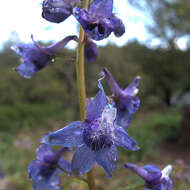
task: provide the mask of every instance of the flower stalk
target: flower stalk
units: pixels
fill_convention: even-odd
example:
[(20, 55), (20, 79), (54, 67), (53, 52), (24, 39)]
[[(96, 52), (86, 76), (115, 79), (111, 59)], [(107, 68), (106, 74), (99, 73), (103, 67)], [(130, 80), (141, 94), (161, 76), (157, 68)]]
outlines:
[[(84, 50), (85, 44), (84, 40), (85, 36), (85, 33), (81, 26), (80, 27), (80, 31), (78, 44), (78, 48), (76, 65), (77, 81), (78, 92), (80, 111), (81, 118), (84, 122), (86, 118), (86, 111), (85, 107), (86, 101), (86, 94), (85, 79), (84, 54)], [(89, 190), (95, 190), (95, 183), (93, 169), (87, 173), (87, 178)], [(87, 10), (88, 8), (89, 0), (83, 0), (83, 8)]]
[(86, 117), (85, 105), (86, 101), (86, 96), (85, 79), (84, 62), (84, 45), (83, 41), (84, 33), (83, 29), (80, 26), (80, 33), (78, 47), (78, 52), (76, 66), (77, 80), (78, 94), (80, 110), (81, 119), (84, 121)]

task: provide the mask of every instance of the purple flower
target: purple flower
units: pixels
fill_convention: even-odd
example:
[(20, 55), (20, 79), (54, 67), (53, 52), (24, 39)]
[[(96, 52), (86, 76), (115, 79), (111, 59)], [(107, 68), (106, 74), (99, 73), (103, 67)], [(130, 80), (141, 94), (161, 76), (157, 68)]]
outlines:
[(4, 179), (5, 177), (5, 173), (1, 172), (0, 173), (0, 179)]
[(69, 17), (72, 13), (73, 6), (80, 5), (80, 1), (78, 0), (45, 0), (43, 1), (42, 10), (43, 8), (42, 17), (50, 22), (59, 23), (63, 21)]
[(184, 176), (184, 180), (190, 183), (190, 171), (187, 171)]
[(113, 8), (113, 0), (95, 0), (90, 6), (87, 12), (86, 10), (76, 7), (73, 10), (73, 14), (74, 16), (82, 26), (85, 31), (89, 36), (91, 38), (98, 41), (108, 37), (111, 33), (112, 31), (118, 37), (119, 37), (124, 34), (125, 30), (125, 28), (121, 20), (115, 16), (112, 12)]
[(35, 73), (43, 68), (49, 64), (50, 64), (54, 56), (56, 56), (62, 48), (64, 48), (67, 43), (72, 40), (78, 41), (77, 40), (77, 36), (67, 36), (67, 37), (57, 43), (52, 45), (48, 47), (41, 47), (38, 43), (33, 40), (33, 38), (32, 36), (33, 44), (20, 44), (16, 46), (13, 46), (12, 48), (16, 53), (22, 57), (23, 61), (20, 65), (13, 69), (16, 71), (23, 77), (26, 78), (31, 78)]
[[(157, 166), (153, 165), (146, 165), (142, 167), (139, 167), (134, 164), (129, 163), (125, 163), (127, 164), (124, 164), (124, 167), (129, 169), (134, 172), (138, 175), (144, 180), (145, 180), (147, 188), (154, 190), (172, 190), (173, 188), (173, 183), (169, 176), (171, 172), (172, 168), (171, 164), (166, 167), (161, 171)], [(145, 190), (146, 190), (146, 188), (144, 189)]]
[(61, 190), (61, 187), (59, 186), (60, 180), (58, 174), (62, 171), (56, 167), (59, 165), (60, 168), (69, 173), (71, 173), (71, 164), (61, 158), (62, 155), (65, 150), (65, 148), (60, 149), (55, 152), (54, 153), (49, 145), (42, 144), (37, 150), (37, 160), (33, 160), (30, 164), (28, 170), (30, 179), (34, 181), (34, 190), (46, 190), (47, 187), (50, 190)]
[(96, 60), (98, 55), (98, 51), (97, 46), (92, 40), (88, 38), (85, 43), (84, 56), (85, 54), (85, 60), (89, 62), (92, 62)]
[(117, 18), (113, 13), (111, 18), (112, 22), (113, 26), (114, 24), (114, 30), (113, 31), (116, 37), (120, 37), (121, 36), (125, 33), (125, 27), (121, 19)]
[(117, 147), (118, 146), (135, 151), (139, 149), (137, 145), (136, 141), (131, 138), (122, 127), (118, 126), (115, 122), (116, 114), (117, 110), (108, 103), (103, 87), (102, 87), (100, 79), (98, 82), (99, 91), (93, 99), (88, 99), (86, 105), (86, 122), (76, 121), (61, 129), (55, 132), (50, 133), (44, 136), (41, 140), (41, 142), (53, 145), (59, 145), (67, 147), (77, 147), (77, 148), (72, 160), (72, 171), (78, 175), (83, 174), (87, 172), (93, 167), (96, 162), (104, 168), (106, 172), (108, 177), (111, 177), (113, 172), (117, 167), (118, 156)]
[(140, 99), (136, 97), (136, 95), (138, 92), (138, 86), (140, 81), (140, 77), (138, 76), (133, 80), (131, 84), (130, 84), (123, 90), (121, 89), (115, 80), (112, 75), (108, 70), (109, 69), (104, 68), (102, 72), (102, 73), (99, 74), (106, 77), (104, 78), (106, 78), (111, 91), (113, 93), (116, 106), (117, 110), (118, 110), (117, 113), (116, 121), (117, 119), (117, 124), (123, 127), (128, 127), (130, 120), (132, 114), (136, 113), (140, 105)]

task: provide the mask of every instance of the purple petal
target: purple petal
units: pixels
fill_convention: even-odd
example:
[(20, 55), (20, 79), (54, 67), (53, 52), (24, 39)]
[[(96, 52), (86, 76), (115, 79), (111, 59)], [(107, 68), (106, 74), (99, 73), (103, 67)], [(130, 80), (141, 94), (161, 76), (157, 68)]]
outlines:
[(56, 190), (56, 189), (58, 182), (58, 175), (57, 175), (60, 170), (58, 169), (54, 170), (51, 166), (47, 164), (37, 160), (35, 160), (31, 162), (28, 169), (30, 180), (31, 178), (34, 182), (34, 189), (37, 190), (45, 190), (48, 185), (49, 190), (51, 186), (51, 188), (52, 190)]
[(16, 46), (13, 46), (12, 49), (19, 55), (23, 58), (24, 62), (26, 62), (31, 61), (36, 67), (39, 70), (44, 67), (45, 63), (50, 61), (50, 56), (49, 52), (45, 50), (45, 48), (40, 46), (38, 43), (33, 40), (33, 36), (31, 36), (33, 43), (34, 44), (20, 44)]
[(130, 114), (132, 114), (137, 113), (135, 112), (139, 109), (140, 103), (140, 99), (136, 97), (129, 97), (129, 100), (125, 103), (127, 103), (126, 106), (128, 109)]
[(16, 71), (23, 77), (26, 78), (31, 78), (34, 73), (40, 70), (50, 63), (51, 59), (51, 57), (44, 49), (39, 46), (37, 46), (34, 44), (19, 44), (21, 45), (13, 46), (12, 48), (17, 54), (21, 56), (23, 61), (20, 65), (13, 69)]
[(134, 151), (139, 150), (139, 148), (136, 141), (130, 137), (122, 127), (117, 126), (115, 129), (114, 134), (115, 135), (114, 140), (114, 144), (117, 146), (123, 147), (123, 148), (132, 150)]
[(101, 83), (101, 79), (99, 79), (98, 82), (98, 86), (100, 90), (99, 91), (96, 95), (93, 100), (88, 99), (87, 103), (86, 104), (86, 120), (89, 121), (93, 121), (95, 119), (99, 118), (101, 115), (103, 110), (108, 103), (103, 87)]
[(55, 132), (52, 132), (46, 135), (41, 139), (41, 143), (55, 145), (60, 145), (66, 147), (72, 147), (79, 146), (84, 143), (83, 142), (82, 132), (84, 127), (85, 127), (85, 123), (80, 121), (75, 121), (63, 128)]
[(112, 75), (107, 68), (104, 68), (102, 72), (102, 74), (104, 74), (109, 86), (112, 93), (116, 96), (120, 96), (122, 93), (122, 91)]
[[(143, 167), (139, 167), (136, 165), (131, 163), (130, 163), (123, 164), (125, 165), (123, 166), (127, 168), (134, 172), (142, 178), (148, 183), (152, 183), (159, 180), (161, 176), (161, 172), (158, 168), (157, 172), (153, 172), (153, 173), (148, 171), (144, 168)], [(153, 170), (155, 171), (155, 167), (154, 169), (151, 165), (152, 169)], [(148, 166), (149, 168), (150, 170), (150, 165)]]
[(125, 32), (125, 27), (121, 19), (117, 18), (114, 14), (113, 17), (111, 19), (112, 23), (114, 26), (114, 30), (113, 31), (116, 37), (118, 37), (122, 36)]
[(43, 178), (41, 178), (41, 176), (37, 179), (39, 180), (35, 180), (34, 183), (34, 190), (46, 190), (47, 184), (46, 180)]
[(72, 171), (71, 168), (71, 164), (67, 161), (63, 159), (60, 159), (58, 163), (59, 166), (65, 171), (69, 173), (73, 172)]
[(112, 145), (109, 149), (104, 150), (95, 152), (96, 158), (97, 163), (102, 166), (105, 170), (107, 175), (107, 177), (111, 177), (113, 172), (114, 172), (117, 167), (118, 157), (118, 152), (116, 146)]
[(124, 167), (129, 169), (134, 172), (146, 181), (149, 181), (149, 176), (150, 176), (148, 171), (143, 168), (131, 163), (126, 163), (125, 162)]
[(51, 176), (48, 181), (47, 188), (48, 186), (48, 190), (61, 190), (61, 187), (59, 186), (60, 182), (60, 176), (59, 178), (58, 173), (61, 171), (57, 170), (51, 175)]
[(62, 49), (72, 40), (76, 41), (77, 43), (78, 41), (78, 37), (76, 35), (72, 35), (68, 36), (57, 42), (47, 47), (41, 47), (34, 39), (33, 35), (31, 35), (31, 38), (35, 47), (43, 53), (45, 53), (45, 54), (54, 56), (54, 55), (59, 53), (61, 49)]
[(63, 147), (54, 152), (53, 151), (50, 145), (44, 144), (42, 145), (38, 148), (36, 152), (37, 154), (37, 159), (43, 162), (44, 163), (52, 165), (57, 164), (58, 161), (67, 148)]
[(73, 10), (73, 14), (75, 18), (76, 18), (83, 28), (84, 30), (88, 35), (91, 39), (96, 40), (98, 41), (108, 37), (111, 33), (113, 30), (113, 25), (110, 19), (108, 18), (102, 18), (94, 17), (88, 12), (86, 10), (75, 7)]
[(77, 149), (73, 157), (72, 162), (72, 167), (71, 165), (74, 174), (79, 175), (84, 174), (91, 170), (95, 163), (95, 157), (94, 152), (91, 151), (90, 148), (85, 145), (82, 146), (77, 148)]
[(52, 172), (54, 172), (54, 168), (50, 167), (52, 166), (44, 162), (36, 160), (35, 160), (31, 162), (28, 168), (29, 177), (32, 181), (32, 179), (35, 181), (37, 181), (41, 178), (45, 178), (43, 179), (47, 178), (52, 175)]
[(149, 164), (142, 167), (143, 168), (149, 172), (152, 173), (160, 173), (161, 171), (156, 165), (152, 164)]
[(65, 47), (69, 42), (73, 40), (77, 42), (78, 42), (78, 37), (75, 35), (70, 35), (72, 36), (68, 36), (63, 39), (60, 41), (50, 46), (49, 45), (47, 49), (46, 47), (46, 51), (50, 52), (52, 54), (60, 53), (58, 52)]
[(92, 40), (88, 40), (85, 44), (85, 48), (84, 52), (85, 56), (85, 60), (89, 62), (92, 62), (96, 60), (98, 55), (98, 51), (97, 46)]
[(52, 150), (51, 146), (49, 145), (43, 144), (36, 150), (37, 158), (38, 160), (43, 161), (45, 160), (43, 159), (47, 156), (53, 156), (55, 154)]
[(162, 179), (160, 184), (153, 186), (153, 190), (173, 190), (174, 189), (174, 185), (171, 179), (169, 178), (166, 179), (165, 177), (164, 179)]
[(45, 19), (51, 22), (58, 23), (62, 22), (70, 16), (72, 12), (72, 8), (69, 2), (70, 1), (63, 1), (49, 0), (45, 0), (43, 1), (42, 10), (43, 8), (42, 17)]
[(120, 89), (119, 85), (117, 83), (110, 72), (109, 73), (108, 69), (104, 68), (101, 74), (105, 76), (106, 78), (111, 91), (115, 97), (115, 101), (116, 101), (115, 105), (118, 111), (117, 114), (116, 123), (120, 126), (124, 127), (124, 128), (128, 127), (128, 126), (130, 122), (131, 114), (134, 114), (139, 109), (140, 103), (140, 99), (136, 97), (135, 96), (138, 91), (138, 89), (137, 89), (140, 79), (140, 77), (136, 77), (130, 85), (124, 90)]
[(39, 166), (40, 162), (41, 161), (34, 160), (30, 162), (32, 163), (29, 164), (28, 171), (29, 177), (32, 181), (32, 179), (36, 179), (38, 176), (40, 172)]
[(110, 35), (113, 30), (113, 26), (109, 19), (104, 19), (100, 21), (97, 22), (99, 23), (91, 23), (93, 24), (89, 23), (90, 24), (86, 25), (86, 29), (84, 28), (85, 31), (91, 39), (98, 41), (102, 40), (106, 38)]
[(19, 75), (27, 79), (30, 79), (38, 70), (34, 64), (32, 62), (28, 61), (29, 62), (24, 61), (24, 62), (17, 66), (18, 67), (13, 68), (14, 71), (15, 69), (16, 73), (17, 71)]
[(131, 115), (128, 110), (124, 109), (125, 110), (119, 109), (117, 109), (117, 113), (116, 120), (117, 125), (124, 127), (122, 128), (127, 128), (129, 126), (131, 118)]
[(140, 99), (136, 97), (132, 96), (123, 96), (125, 97), (120, 97), (119, 96), (118, 101), (116, 105), (117, 109), (124, 112), (129, 112), (129, 114), (133, 114), (137, 112), (136, 111), (139, 109), (140, 103)]
[(77, 41), (77, 36), (68, 36), (62, 40), (48, 47), (41, 47), (35, 40), (34, 42), (33, 36), (31, 36), (33, 43), (34, 44), (20, 44), (16, 46), (13, 46), (12, 48), (18, 55), (22, 57), (23, 62), (13, 70), (17, 71), (22, 77), (26, 78), (30, 78), (38, 71), (42, 69), (51, 63), (52, 57), (59, 53), (62, 48), (70, 41), (73, 40)]
[(112, 15), (113, 5), (113, 0), (96, 0), (92, 3), (91, 4), (88, 11), (90, 12), (88, 13), (95, 17), (104, 18), (108, 18)]
[(88, 30), (88, 24), (94, 24), (94, 27), (96, 27), (99, 20), (97, 18), (93, 18), (92, 15), (89, 14), (86, 10), (76, 7), (73, 10), (73, 15), (78, 21), (82, 26), (85, 29), (83, 30)]
[(124, 90), (126, 97), (128, 95), (129, 96), (133, 96), (137, 94), (138, 90), (138, 88), (137, 88), (140, 82), (141, 78), (140, 76), (137, 76)]
[(118, 125), (123, 127), (126, 128), (129, 126), (131, 117), (132, 114), (137, 113), (135, 112), (139, 109), (140, 103), (140, 99), (136, 97), (132, 96), (128, 96), (122, 97), (123, 96), (119, 97), (116, 103), (117, 113), (116, 121)]

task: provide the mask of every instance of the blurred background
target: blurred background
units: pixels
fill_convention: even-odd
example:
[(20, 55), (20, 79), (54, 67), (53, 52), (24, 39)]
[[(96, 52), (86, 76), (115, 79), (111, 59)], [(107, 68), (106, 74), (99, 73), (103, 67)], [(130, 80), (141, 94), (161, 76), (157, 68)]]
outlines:
[[(190, 1), (184, 0), (123, 0), (115, 2), (114, 9), (118, 16), (122, 18), (126, 26), (126, 34), (119, 40), (113, 36), (99, 43), (99, 51), (98, 60), (93, 63), (86, 63), (86, 83), (88, 96), (94, 96), (97, 91), (97, 83), (98, 75), (103, 67), (107, 67), (123, 89), (138, 75), (142, 77), (139, 94), (142, 103), (138, 112), (132, 118), (131, 124), (127, 131), (133, 138), (137, 140), (141, 149), (137, 152), (133, 152), (120, 150), (120, 165), (124, 162), (132, 162), (140, 164), (154, 163), (162, 168), (168, 164), (174, 164), (174, 169), (172, 175), (176, 190), (190, 190), (190, 62)], [(30, 34), (33, 33), (36, 38), (41, 40), (41, 44), (46, 45), (69, 34), (76, 34), (77, 30), (76, 23), (72, 17), (60, 25), (49, 23), (41, 18), (41, 2), (34, 0), (27, 1), (21, 0), (7, 1), (0, 8), (1, 35), (0, 40), (0, 143), (0, 190), (32, 190), (32, 183), (28, 180), (27, 167), (31, 160), (35, 159), (35, 150), (39, 145), (40, 137), (45, 133), (61, 128), (73, 120), (80, 120), (77, 96), (76, 77), (74, 61), (76, 56), (74, 48), (77, 44), (71, 44), (63, 51), (63, 59), (56, 59), (54, 63), (38, 73), (30, 80), (21, 78), (12, 68), (19, 64), (21, 60), (10, 48), (13, 44), (24, 42), (30, 42)], [(124, 169), (117, 170), (111, 180), (106, 178), (104, 170), (97, 166), (96, 173), (96, 182), (99, 190), (106, 189), (109, 184), (109, 189), (127, 190), (129, 184), (139, 184), (143, 182), (132, 173)], [(65, 184), (65, 189), (86, 189), (87, 187), (75, 180), (70, 180)], [(72, 152), (68, 152), (65, 156), (70, 160)], [(103, 81), (108, 96), (111, 93)], [(66, 176), (63, 181), (67, 180)]]

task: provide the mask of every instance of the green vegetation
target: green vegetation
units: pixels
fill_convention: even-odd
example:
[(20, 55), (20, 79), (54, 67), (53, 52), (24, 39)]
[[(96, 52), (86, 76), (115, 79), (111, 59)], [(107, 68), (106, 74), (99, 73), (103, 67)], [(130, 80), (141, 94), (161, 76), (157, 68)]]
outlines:
[(51, 121), (61, 120), (65, 120), (66, 121), (71, 120), (73, 115), (73, 111), (69, 108), (63, 109), (63, 104), (57, 101), (51, 101), (53, 102), (39, 103), (30, 104), (28, 103), (17, 103), (13, 105), (2, 105), (0, 108), (0, 114), (1, 126), (0, 128), (1, 132), (8, 132), (12, 134), (19, 134), (21, 129), (35, 129), (38, 125), (42, 124), (46, 128), (50, 128), (50, 125)]
[(181, 115), (179, 111), (180, 110), (173, 110), (169, 112), (165, 112), (164, 114), (159, 112), (150, 114), (151, 113), (142, 113), (144, 114), (139, 113), (139, 116), (138, 116), (132, 120), (131, 126), (127, 129), (127, 131), (133, 138), (137, 140), (141, 148), (140, 150), (134, 153), (134, 152), (127, 151), (123, 152), (128, 156), (131, 161), (141, 161), (146, 160), (151, 157), (152, 158), (156, 158), (157, 155), (158, 157), (159, 149), (159, 145), (165, 142), (173, 142), (177, 144), (180, 138), (180, 131)]

